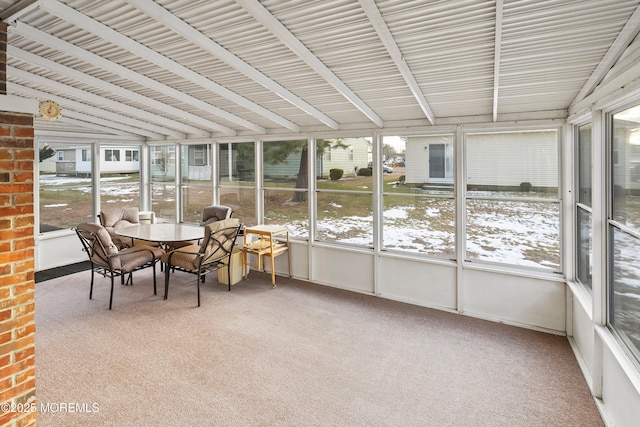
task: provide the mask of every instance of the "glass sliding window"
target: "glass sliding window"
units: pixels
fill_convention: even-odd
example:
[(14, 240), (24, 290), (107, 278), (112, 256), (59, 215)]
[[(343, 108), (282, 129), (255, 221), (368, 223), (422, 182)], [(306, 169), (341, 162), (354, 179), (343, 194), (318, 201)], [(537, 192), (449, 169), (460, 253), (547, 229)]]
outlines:
[(382, 191), (383, 207), (383, 245), (385, 249), (421, 254), (426, 254), (455, 259), (455, 215), (453, 134), (443, 135), (413, 136), (402, 137), (392, 136), (384, 136), (382, 149), (385, 160)]
[(150, 146), (151, 176), (151, 194), (152, 210), (155, 212), (156, 220), (171, 222), (176, 222), (176, 196), (175, 177), (176, 169), (175, 158), (175, 146)]
[(264, 224), (275, 224), (287, 226), (291, 237), (307, 239), (309, 230), (308, 209), (308, 178), (309, 174), (308, 159), (308, 140), (277, 141), (263, 141), (263, 154)]
[(372, 138), (368, 137), (354, 138), (326, 139), (317, 139), (316, 166), (316, 218), (315, 227), (317, 240), (324, 241), (373, 247), (373, 223), (372, 200), (373, 189), (372, 148)]
[(640, 121), (640, 106), (613, 115), (613, 122), (611, 164), (613, 201), (612, 199), (613, 220), (636, 230), (640, 230)]
[(83, 152), (92, 152), (91, 144), (78, 145), (57, 143), (39, 143), (39, 231), (42, 233), (74, 227), (83, 222), (93, 222), (92, 203), (93, 188), (92, 183), (92, 164), (90, 160), (83, 160)]
[(255, 143), (251, 142), (242, 143), (224, 143), (219, 145), (218, 170), (219, 201), (221, 205), (229, 206), (234, 210), (233, 217), (238, 218), (245, 225), (257, 225), (256, 203), (255, 148)]
[[(108, 146), (104, 145), (100, 147), (101, 154), (100, 159), (100, 184), (101, 206), (134, 207), (139, 208), (140, 204), (140, 164), (138, 155), (134, 158), (133, 154), (122, 156), (113, 153), (127, 153), (139, 152), (139, 147), (134, 148), (123, 146)], [(110, 159), (108, 162), (106, 153), (110, 153)]]
[(610, 168), (611, 188), (609, 230), (609, 255), (610, 259), (609, 296), (609, 322), (618, 335), (640, 362), (640, 169), (640, 105), (612, 115)]
[(592, 128), (591, 124), (581, 126), (577, 128), (577, 190), (578, 198), (576, 206), (576, 226), (577, 248), (576, 256), (577, 280), (589, 289), (592, 289), (592, 226), (591, 222), (592, 216), (591, 206), (592, 198)]
[(512, 265), (549, 269), (560, 272), (560, 213), (558, 159), (558, 140), (557, 129), (529, 131), (484, 133), (466, 133), (466, 259), (472, 261), (484, 261)]
[(201, 144), (197, 145), (181, 145), (181, 158), (182, 166), (181, 174), (182, 222), (201, 223), (203, 208), (213, 204), (213, 188), (211, 158), (211, 145), (207, 144)]

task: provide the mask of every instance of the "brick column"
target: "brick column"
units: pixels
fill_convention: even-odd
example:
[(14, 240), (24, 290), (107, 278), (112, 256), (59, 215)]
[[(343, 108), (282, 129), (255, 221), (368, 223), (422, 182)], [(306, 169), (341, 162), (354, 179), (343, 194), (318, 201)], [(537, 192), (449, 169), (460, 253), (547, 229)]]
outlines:
[[(33, 188), (34, 166), (34, 134), (32, 114), (0, 111), (0, 404), (10, 404), (15, 410), (35, 402), (35, 350), (34, 248), (34, 197)], [(36, 412), (3, 411), (8, 408), (4, 405), (0, 411), (0, 426), (24, 426), (35, 425)], [(0, 97), (6, 96), (6, 24), (0, 24)]]

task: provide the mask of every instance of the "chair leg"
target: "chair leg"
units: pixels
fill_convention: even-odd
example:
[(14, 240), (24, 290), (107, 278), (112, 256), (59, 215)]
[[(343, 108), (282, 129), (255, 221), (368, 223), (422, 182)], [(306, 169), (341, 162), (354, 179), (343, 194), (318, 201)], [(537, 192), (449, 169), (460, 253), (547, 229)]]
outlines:
[(153, 277), (154, 291), (154, 295), (157, 295), (156, 277), (156, 262), (154, 262), (152, 267), (153, 269)]
[(112, 273), (111, 275), (111, 288), (110, 293), (109, 310), (113, 309), (112, 308), (112, 304), (114, 287), (114, 278)]
[(92, 295), (94, 280), (94, 270), (92, 265), (91, 270), (91, 277), (90, 292), (89, 299), (92, 299)]
[(169, 282), (170, 268), (169, 264), (167, 264), (164, 269), (165, 273), (165, 286), (164, 299), (166, 300), (168, 297)]
[(200, 307), (200, 280), (197, 280), (197, 298), (198, 302), (197, 306)]
[(205, 274), (202, 274), (202, 271), (200, 267), (198, 270), (196, 282), (197, 282), (197, 302), (198, 302), (197, 306), (200, 307), (201, 300), (200, 293), (200, 282), (204, 283)]
[(229, 258), (229, 262), (227, 264), (227, 270), (228, 287), (228, 291), (231, 291), (231, 272), (230, 267), (231, 261)]

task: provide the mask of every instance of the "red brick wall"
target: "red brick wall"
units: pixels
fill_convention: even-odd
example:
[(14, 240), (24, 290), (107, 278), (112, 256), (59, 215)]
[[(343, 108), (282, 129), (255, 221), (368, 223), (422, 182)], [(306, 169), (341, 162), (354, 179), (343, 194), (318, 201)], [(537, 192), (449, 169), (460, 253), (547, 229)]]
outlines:
[[(34, 147), (33, 115), (29, 114), (0, 112), (0, 406), (0, 426), (22, 426), (35, 425), (36, 413), (28, 410), (30, 404), (35, 403), (35, 366), (34, 341), (35, 337), (34, 262), (34, 207), (33, 203)], [(0, 96), (6, 93), (6, 24), (0, 24)], [(21, 413), (11, 409), (22, 409)]]

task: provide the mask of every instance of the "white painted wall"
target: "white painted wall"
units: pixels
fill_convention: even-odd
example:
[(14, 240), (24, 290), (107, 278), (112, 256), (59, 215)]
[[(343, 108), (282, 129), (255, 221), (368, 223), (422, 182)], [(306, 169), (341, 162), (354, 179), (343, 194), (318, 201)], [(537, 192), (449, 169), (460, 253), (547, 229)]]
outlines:
[(374, 262), (373, 251), (353, 249), (320, 245), (315, 245), (311, 247), (311, 275), (309, 279), (314, 282), (349, 290), (369, 293), (373, 293), (374, 289)]
[(463, 270), (463, 279), (460, 285), (462, 297), (460, 309), (466, 314), (515, 325), (531, 327), (557, 333), (565, 333), (566, 312), (565, 287), (565, 282), (525, 276), (496, 271), (473, 270), (468, 268)]
[(35, 237), (35, 271), (40, 271), (72, 264), (88, 260), (87, 254), (83, 252), (81, 243), (77, 235), (71, 230), (60, 230), (42, 234)]
[(428, 307), (446, 310), (457, 310), (457, 284), (456, 273), (457, 269), (455, 265), (446, 265), (415, 259), (380, 255), (378, 262), (378, 293), (382, 297)]

